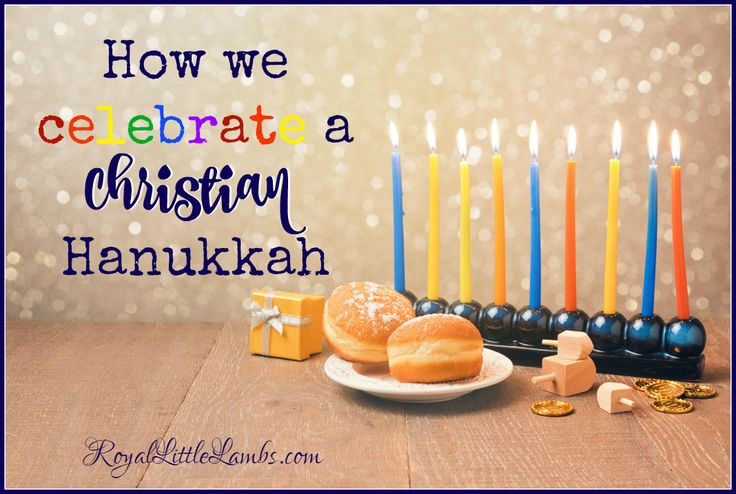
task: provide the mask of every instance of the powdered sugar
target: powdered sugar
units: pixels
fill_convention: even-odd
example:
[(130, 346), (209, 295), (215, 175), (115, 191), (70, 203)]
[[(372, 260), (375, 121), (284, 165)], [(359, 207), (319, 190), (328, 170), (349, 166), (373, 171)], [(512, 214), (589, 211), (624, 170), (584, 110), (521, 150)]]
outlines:
[[(341, 286), (336, 289), (331, 298), (342, 307), (330, 315), (338, 324), (345, 324), (355, 328), (360, 328), (359, 332), (365, 334), (382, 334), (391, 332), (402, 323), (414, 316), (413, 310), (408, 300), (390, 288), (373, 282), (352, 282)], [(328, 306), (338, 308), (329, 302)]]
[(371, 318), (371, 319), (375, 317), (377, 311), (383, 307), (383, 304), (371, 301), (370, 301), (366, 303), (364, 307), (369, 318)]

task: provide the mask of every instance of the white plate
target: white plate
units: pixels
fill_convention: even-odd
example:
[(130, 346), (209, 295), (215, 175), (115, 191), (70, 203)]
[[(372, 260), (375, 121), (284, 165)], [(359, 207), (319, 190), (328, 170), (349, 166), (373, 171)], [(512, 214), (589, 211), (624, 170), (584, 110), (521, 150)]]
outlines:
[(352, 389), (356, 389), (381, 398), (393, 401), (412, 403), (429, 403), (446, 401), (458, 398), (475, 390), (487, 387), (503, 381), (512, 373), (513, 363), (505, 356), (489, 349), (483, 349), (483, 364), (480, 374), (470, 379), (449, 382), (428, 384), (422, 383), (400, 383), (390, 375), (387, 363), (381, 364), (360, 364), (346, 361), (334, 354), (326, 360), (324, 369), (327, 376), (337, 383)]

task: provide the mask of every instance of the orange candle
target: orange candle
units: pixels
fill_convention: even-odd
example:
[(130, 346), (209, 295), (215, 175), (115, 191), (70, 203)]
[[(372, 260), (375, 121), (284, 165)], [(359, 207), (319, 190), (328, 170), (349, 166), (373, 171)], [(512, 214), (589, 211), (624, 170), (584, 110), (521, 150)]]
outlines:
[(672, 225), (673, 247), (677, 309), (678, 319), (685, 320), (690, 318), (690, 314), (684, 250), (682, 219), (681, 186), (680, 147), (679, 136), (678, 131), (674, 130), (672, 136), (672, 150), (673, 166), (671, 167), (672, 191)]
[(506, 284), (505, 225), (503, 181), (502, 174), (502, 158), (500, 154), (500, 135), (497, 120), (493, 118), (491, 129), (491, 137), (493, 153), (492, 161), (493, 165), (494, 224), (494, 304), (500, 306), (506, 304)]
[(576, 135), (574, 127), (571, 126), (568, 135), (568, 151), (567, 172), (566, 203), (565, 244), (565, 311), (573, 311), (577, 309), (576, 298), (576, 238), (575, 191), (576, 193), (575, 181), (576, 163), (574, 159), (576, 144)]

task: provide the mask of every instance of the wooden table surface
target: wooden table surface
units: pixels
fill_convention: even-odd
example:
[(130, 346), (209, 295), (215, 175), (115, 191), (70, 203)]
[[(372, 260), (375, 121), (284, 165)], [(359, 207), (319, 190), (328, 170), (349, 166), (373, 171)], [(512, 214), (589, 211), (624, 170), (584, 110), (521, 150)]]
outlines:
[[(327, 352), (301, 363), (253, 356), (247, 353), (247, 334), (242, 324), (168, 323), (95, 323), (7, 322), (6, 340), (6, 487), (206, 487), (730, 487), (730, 320), (704, 321), (709, 330), (704, 381), (718, 388), (717, 398), (695, 402), (695, 411), (685, 415), (666, 415), (652, 410), (646, 395), (637, 392), (635, 413), (609, 415), (598, 408), (594, 391), (565, 399), (575, 406), (575, 414), (560, 418), (537, 417), (528, 410), (532, 402), (550, 397), (529, 382), (536, 369), (517, 366), (505, 382), (446, 403), (415, 405), (391, 403), (333, 384), (322, 372)], [(118, 452), (146, 451), (155, 438), (174, 436), (179, 446), (231, 436), (236, 450), (258, 455), (264, 442), (281, 455), (288, 451), (318, 452), (323, 463), (307, 465), (133, 464), (117, 479), (101, 461), (91, 466), (83, 465), (88, 437), (113, 441)], [(597, 375), (597, 383), (613, 380), (630, 383), (628, 376)]]

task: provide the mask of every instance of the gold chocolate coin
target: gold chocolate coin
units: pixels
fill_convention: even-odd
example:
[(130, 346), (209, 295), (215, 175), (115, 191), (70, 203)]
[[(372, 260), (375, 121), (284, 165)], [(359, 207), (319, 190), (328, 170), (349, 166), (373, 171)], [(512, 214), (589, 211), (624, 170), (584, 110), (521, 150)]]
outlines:
[(538, 415), (554, 417), (564, 416), (573, 412), (573, 407), (568, 403), (562, 401), (552, 400), (547, 400), (534, 403), (531, 407), (532, 412)]
[(651, 383), (645, 390), (646, 395), (656, 400), (662, 400), (670, 398), (678, 398), (685, 393), (685, 388), (683, 385), (673, 381), (663, 381), (665, 380)]
[(655, 400), (652, 404), (652, 407), (656, 410), (663, 413), (678, 414), (687, 413), (692, 411), (693, 407), (692, 403), (686, 400), (675, 398), (670, 398), (668, 399)]
[(684, 396), (687, 398), (704, 399), (715, 397), (717, 393), (716, 389), (710, 386), (699, 384), (685, 384), (685, 392)]
[(659, 379), (649, 378), (640, 378), (633, 381), (633, 387), (640, 391), (645, 391), (647, 387), (656, 382), (660, 381)]

